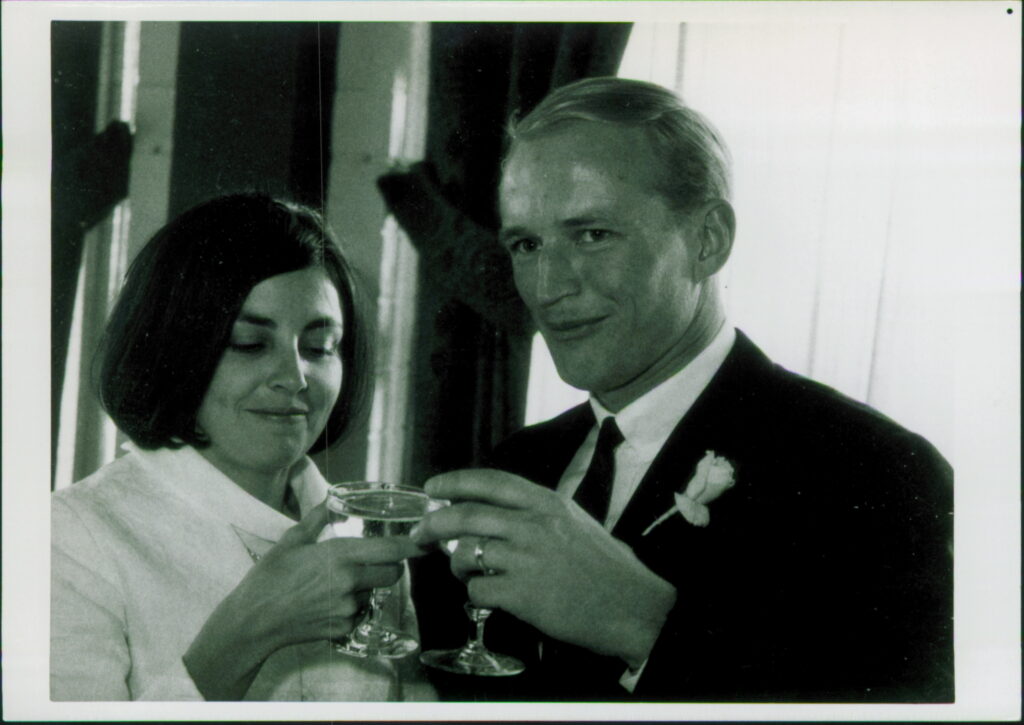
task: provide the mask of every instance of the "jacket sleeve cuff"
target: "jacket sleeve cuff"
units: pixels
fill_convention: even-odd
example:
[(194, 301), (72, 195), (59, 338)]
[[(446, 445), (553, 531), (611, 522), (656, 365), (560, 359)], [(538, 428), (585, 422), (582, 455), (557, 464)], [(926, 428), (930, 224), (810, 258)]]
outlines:
[(631, 668), (627, 669), (621, 677), (619, 683), (622, 687), (630, 693), (633, 693), (640, 679), (647, 664), (647, 659), (636, 669)]

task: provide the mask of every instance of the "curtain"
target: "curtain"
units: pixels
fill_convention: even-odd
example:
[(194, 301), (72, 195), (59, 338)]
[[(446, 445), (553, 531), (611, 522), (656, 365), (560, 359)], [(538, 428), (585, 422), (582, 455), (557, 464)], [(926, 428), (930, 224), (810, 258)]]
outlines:
[(432, 25), (430, 94), (426, 159), (410, 168), (385, 175), (378, 183), (390, 211), (406, 231), (421, 256), (416, 337), (417, 361), (412, 372), (414, 429), (405, 469), (415, 484), (442, 470), (480, 464), (491, 447), (523, 424), (532, 324), (513, 287), (509, 261), (495, 240), (498, 226), (496, 195), (507, 120), (526, 113), (553, 88), (583, 77), (614, 74), (629, 34), (629, 24), (481, 23), (439, 23)]
[(323, 179), (327, 178), (331, 152), (330, 130), (335, 88), (335, 68), (340, 27), (338, 23), (214, 22), (188, 22), (181, 25), (180, 49), (175, 78), (176, 102), (172, 143), (173, 157), (169, 206), (169, 219), (200, 202), (223, 194), (256, 190), (301, 202), (322, 211), (324, 203)]
[(114, 206), (127, 196), (132, 137), (128, 124), (118, 121), (111, 122), (98, 134), (95, 129), (101, 84), (100, 71), (104, 24), (93, 22), (58, 22), (51, 25), (51, 117), (52, 121), (51, 232), (51, 478), (55, 469), (62, 395), (71, 331), (71, 323), (86, 233), (109, 215)]

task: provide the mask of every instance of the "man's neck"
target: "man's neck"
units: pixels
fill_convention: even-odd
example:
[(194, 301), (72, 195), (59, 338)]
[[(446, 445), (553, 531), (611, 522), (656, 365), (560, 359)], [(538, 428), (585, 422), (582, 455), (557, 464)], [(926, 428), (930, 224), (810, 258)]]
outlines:
[(677, 343), (642, 373), (624, 385), (610, 391), (594, 392), (595, 398), (610, 412), (617, 413), (625, 407), (679, 372), (692, 362), (712, 341), (725, 323), (724, 311), (717, 305), (713, 305), (705, 315), (698, 316)]

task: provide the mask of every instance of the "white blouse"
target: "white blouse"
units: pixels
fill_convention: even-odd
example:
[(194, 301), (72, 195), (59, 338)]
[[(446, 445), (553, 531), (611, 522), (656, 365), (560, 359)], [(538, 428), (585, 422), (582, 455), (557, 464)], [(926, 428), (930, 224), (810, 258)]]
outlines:
[[(260, 554), (296, 522), (242, 490), (191, 447), (148, 451), (132, 448), (128, 454), (52, 497), (51, 620), (50, 684), (52, 700), (202, 700), (181, 659), (209, 615), (254, 564), (250, 552)], [(265, 661), (247, 693), (245, 700), (381, 701), (437, 699), (413, 655), (402, 660), (360, 659), (336, 653), (327, 641), (291, 645), (275, 652)], [(303, 515), (325, 497), (328, 485), (308, 458), (289, 481)], [(416, 631), (415, 618), (405, 585), (398, 603), (405, 628)]]

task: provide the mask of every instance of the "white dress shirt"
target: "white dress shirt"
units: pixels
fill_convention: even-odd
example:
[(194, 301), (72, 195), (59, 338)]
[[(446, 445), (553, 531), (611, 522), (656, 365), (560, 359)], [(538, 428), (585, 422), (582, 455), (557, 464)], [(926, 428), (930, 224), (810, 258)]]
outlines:
[[(735, 329), (726, 323), (708, 346), (681, 370), (615, 414), (609, 411), (592, 395), (589, 401), (597, 421), (560, 479), (557, 491), (570, 499), (582, 481), (593, 457), (599, 430), (605, 418), (613, 415), (624, 440), (615, 450), (615, 470), (608, 512), (603, 525), (608, 532), (614, 528), (651, 464), (676, 426), (680, 422), (720, 368), (735, 342)], [(631, 693), (635, 689), (646, 662), (635, 670), (627, 670), (620, 679), (620, 684)]]
[[(261, 555), (296, 522), (244, 491), (189, 446), (178, 450), (135, 450), (52, 497), (51, 620), (51, 699), (56, 700), (202, 700), (181, 659), (211, 612), (253, 566), (253, 554)], [(264, 662), (244, 699), (255, 700), (355, 700), (436, 699), (413, 657), (397, 663), (380, 659), (357, 659), (335, 652), (327, 640), (283, 647)], [(296, 467), (290, 483), (302, 515), (325, 498), (328, 485), (308, 458)], [(406, 592), (397, 605), (405, 607), (403, 626), (416, 630), (411, 605)]]
[(681, 370), (615, 414), (610, 413), (593, 395), (589, 401), (597, 421), (561, 477), (557, 491), (569, 498), (573, 496), (588, 469), (595, 448), (600, 425), (606, 417), (613, 415), (624, 440), (615, 450), (615, 471), (608, 513), (603, 524), (608, 531), (614, 528), (651, 464), (671, 433), (712, 379), (729, 353), (735, 340), (735, 328), (725, 324), (706, 348)]

